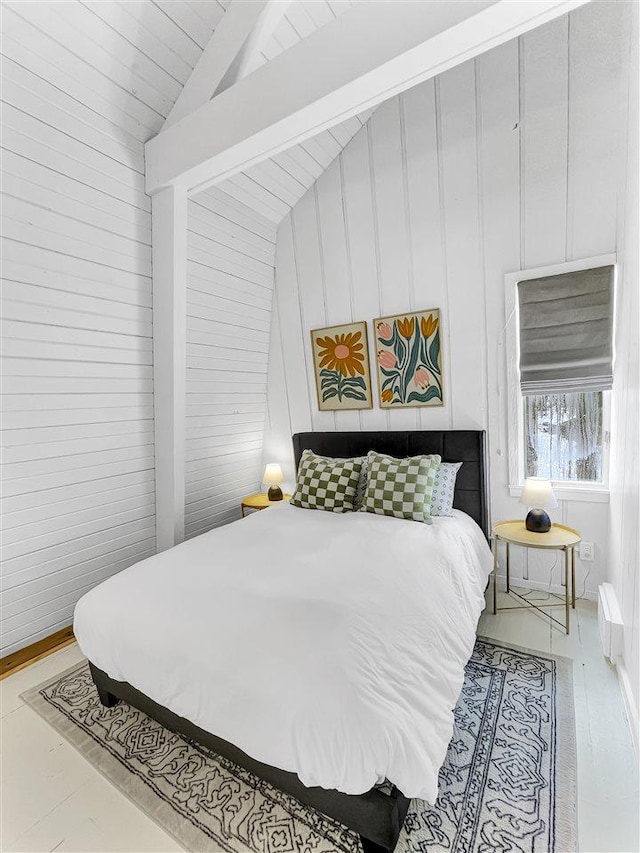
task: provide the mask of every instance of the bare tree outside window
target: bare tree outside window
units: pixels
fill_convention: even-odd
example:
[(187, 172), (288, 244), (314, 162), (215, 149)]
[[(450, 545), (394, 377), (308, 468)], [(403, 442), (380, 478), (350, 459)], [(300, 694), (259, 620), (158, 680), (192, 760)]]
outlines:
[(590, 392), (524, 396), (525, 450), (526, 476), (539, 476), (558, 481), (578, 481), (601, 482), (603, 477), (603, 396), (601, 391)]

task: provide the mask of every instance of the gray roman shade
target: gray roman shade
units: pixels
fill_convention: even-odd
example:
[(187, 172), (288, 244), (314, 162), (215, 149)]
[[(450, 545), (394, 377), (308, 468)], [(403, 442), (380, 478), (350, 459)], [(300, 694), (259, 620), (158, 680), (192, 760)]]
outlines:
[(558, 394), (594, 390), (606, 390), (612, 388), (613, 370), (613, 298), (614, 266), (606, 266), (518, 282), (520, 369), (520, 384), (523, 395)]

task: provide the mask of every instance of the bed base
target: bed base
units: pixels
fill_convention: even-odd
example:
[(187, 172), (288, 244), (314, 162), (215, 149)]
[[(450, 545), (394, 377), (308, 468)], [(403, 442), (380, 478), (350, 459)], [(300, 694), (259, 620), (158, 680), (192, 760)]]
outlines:
[(364, 853), (391, 853), (395, 848), (409, 805), (410, 800), (394, 787), (388, 794), (376, 788), (360, 795), (350, 795), (317, 787), (310, 788), (303, 785), (296, 774), (278, 769), (255, 760), (235, 746), (198, 727), (155, 702), (128, 683), (115, 681), (90, 662), (90, 669), (101, 703), (110, 708), (122, 700), (142, 711), (165, 727), (217, 753), (309, 806), (341, 823), (360, 835)]

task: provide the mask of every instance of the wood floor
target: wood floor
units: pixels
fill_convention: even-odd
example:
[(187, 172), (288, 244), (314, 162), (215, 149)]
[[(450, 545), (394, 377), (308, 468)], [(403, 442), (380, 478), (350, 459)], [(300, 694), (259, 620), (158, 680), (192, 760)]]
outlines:
[[(127, 851), (131, 852), (181, 850), (179, 846), (100, 775), (75, 750), (21, 701), (19, 694), (83, 659), (75, 644), (5, 679), (0, 685), (2, 704), (2, 833), (0, 848), (7, 853), (11, 851)], [(579, 601), (569, 638), (535, 613), (520, 611), (482, 616), (478, 633), (510, 643), (573, 658), (578, 754), (579, 853), (636, 853), (640, 849), (638, 835), (638, 769), (624, 713), (615, 671), (603, 658), (599, 649), (595, 605)]]

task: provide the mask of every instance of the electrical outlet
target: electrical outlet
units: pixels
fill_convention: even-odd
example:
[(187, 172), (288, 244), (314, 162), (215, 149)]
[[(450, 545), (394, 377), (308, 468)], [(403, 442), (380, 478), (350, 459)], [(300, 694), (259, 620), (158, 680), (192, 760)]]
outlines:
[(584, 541), (580, 543), (579, 554), (581, 560), (586, 561), (594, 561), (594, 543)]

